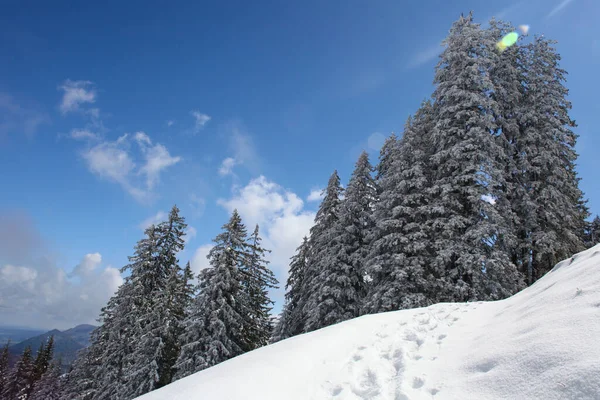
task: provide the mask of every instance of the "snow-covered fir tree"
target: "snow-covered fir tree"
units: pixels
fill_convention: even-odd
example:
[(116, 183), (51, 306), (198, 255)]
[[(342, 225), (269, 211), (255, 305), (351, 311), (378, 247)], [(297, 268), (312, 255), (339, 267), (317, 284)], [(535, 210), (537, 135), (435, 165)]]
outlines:
[(179, 329), (184, 318), (184, 310), (187, 304), (177, 304), (183, 298), (177, 294), (183, 287), (183, 271), (176, 256), (184, 247), (185, 225), (184, 218), (179, 215), (179, 209), (174, 205), (167, 220), (161, 223), (153, 230), (157, 242), (150, 248), (141, 248), (141, 252), (130, 258), (130, 264), (123, 268), (123, 271), (130, 271), (133, 286), (131, 295), (134, 307), (129, 313), (129, 317), (134, 323), (132, 330), (133, 347), (131, 353), (127, 354), (124, 360), (124, 385), (120, 393), (123, 398), (134, 398), (171, 382), (173, 366), (179, 354), (179, 345), (178, 341)]
[(387, 137), (380, 151), (379, 157), (379, 161), (375, 169), (375, 179), (378, 183), (384, 177), (390, 166), (394, 157), (394, 153), (396, 148), (398, 144), (398, 137), (394, 134), (392, 134), (388, 137)]
[(41, 378), (48, 368), (53, 359), (54, 345), (54, 336), (50, 336), (47, 342), (41, 344), (35, 359), (34, 363), (34, 367), (33, 382), (37, 381)]
[[(309, 332), (321, 327), (325, 304), (324, 296), (329, 294), (322, 291), (321, 271), (332, 261), (330, 249), (338, 235), (335, 227), (339, 218), (342, 190), (338, 173), (335, 171), (330, 177), (325, 191), (325, 195), (315, 216), (315, 222), (310, 232), (310, 251), (302, 287), (300, 300), (304, 321), (303, 332)], [(332, 299), (326, 299), (327, 303), (331, 303)]]
[(586, 246), (589, 247), (595, 246), (596, 244), (600, 243), (600, 217), (597, 215), (589, 224), (587, 228), (586, 241)]
[(564, 85), (566, 72), (559, 67), (560, 57), (553, 46), (554, 42), (542, 37), (536, 37), (533, 42), (523, 47), (525, 75), (525, 88), (520, 119), (521, 136), (519, 145), (520, 165), (524, 188), (527, 195), (528, 204), (520, 209), (519, 221), (524, 230), (521, 236), (521, 248), (525, 248), (523, 272), (527, 277), (527, 281), (530, 285), (552, 268), (555, 263), (564, 258), (583, 249), (582, 234), (587, 216), (587, 211), (582, 193), (578, 186), (579, 179), (575, 170), (577, 155), (575, 148), (577, 136), (571, 129), (576, 126), (568, 113), (572, 104), (567, 100), (568, 90)]
[(291, 257), (291, 261), (289, 267), (289, 273), (286, 285), (285, 303), (275, 329), (276, 329), (279, 340), (285, 339), (302, 333), (304, 329), (305, 317), (302, 305), (303, 297), (303, 290), (305, 283), (305, 279), (310, 251), (310, 244), (309, 239), (305, 236), (301, 244), (296, 250), (296, 254)]
[(412, 119), (407, 121), (403, 135), (392, 155), (392, 159), (387, 173), (380, 182), (380, 193), (379, 200), (375, 205), (374, 217), (376, 224), (368, 258), (368, 274), (372, 281), (363, 306), (363, 313), (373, 313), (424, 306), (430, 303), (429, 284), (425, 281), (432, 255), (430, 238), (427, 225), (430, 215), (428, 191), (430, 183), (428, 160), (430, 156), (433, 113), (431, 104), (425, 101)]
[(268, 266), (269, 262), (265, 259), (267, 251), (261, 244), (262, 239), (259, 234), (259, 227), (257, 224), (248, 241), (248, 256), (243, 262), (241, 270), (242, 274), (242, 286), (248, 301), (249, 316), (248, 325), (244, 327), (244, 338), (245, 342), (244, 351), (250, 351), (268, 344), (273, 328), (270, 312), (274, 303), (269, 296), (269, 289), (277, 288), (278, 282), (273, 273)]
[(434, 99), (434, 123), (431, 136), (435, 151), (431, 158), (432, 183), (431, 192), (433, 214), (430, 222), (433, 250), (436, 256), (432, 260), (433, 274), (437, 279), (433, 285), (438, 301), (465, 301), (475, 299), (496, 299), (505, 297), (516, 292), (519, 287), (519, 274), (499, 239), (508, 234), (504, 217), (490, 199), (499, 198), (498, 188), (502, 179), (502, 169), (498, 164), (502, 149), (492, 132), (494, 128), (493, 112), (498, 106), (488, 94), (494, 88), (489, 76), (490, 62), (486, 55), (482, 32), (470, 14), (455, 21), (445, 42), (446, 47), (436, 68)]
[(61, 370), (59, 361), (50, 363), (38, 382), (36, 383), (33, 391), (27, 400), (61, 400), (65, 399), (62, 394), (61, 383), (62, 385)]
[[(367, 155), (364, 151), (360, 156), (345, 192), (345, 197), (339, 206), (337, 212), (338, 216), (330, 230), (326, 234), (329, 238), (325, 248), (321, 253), (318, 263), (318, 275), (311, 289), (313, 293), (311, 306), (312, 310), (307, 320), (309, 329), (316, 329), (347, 320), (358, 316), (361, 302), (365, 295), (364, 268), (367, 248), (367, 237), (373, 226), (372, 208), (377, 196), (377, 190), (372, 176), (373, 168), (370, 163)], [(337, 190), (334, 183), (332, 194)]]
[(184, 332), (181, 336), (181, 352), (175, 366), (175, 379), (179, 379), (214, 365), (243, 353), (245, 348), (244, 329), (249, 323), (249, 313), (248, 300), (242, 286), (243, 278), (240, 268), (249, 255), (246, 229), (236, 209), (229, 220), (222, 228), (224, 230), (213, 240), (215, 244), (208, 254), (210, 267), (200, 272), (198, 290), (199, 294), (194, 300), (184, 324)]
[(34, 372), (34, 365), (33, 363), (31, 347), (27, 345), (18, 361), (9, 374), (3, 391), (0, 395), (0, 398), (7, 400), (17, 400), (26, 399), (28, 392), (32, 389)]
[(2, 394), (6, 385), (10, 371), (9, 366), (9, 351), (10, 341), (4, 345), (0, 354), (0, 395)]

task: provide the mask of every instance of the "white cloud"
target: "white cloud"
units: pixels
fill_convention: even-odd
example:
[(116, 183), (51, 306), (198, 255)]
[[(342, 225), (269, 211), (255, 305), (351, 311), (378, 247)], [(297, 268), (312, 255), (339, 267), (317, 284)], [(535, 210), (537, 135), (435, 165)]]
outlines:
[(414, 68), (420, 66), (429, 62), (433, 60), (443, 52), (443, 47), (439, 43), (435, 45), (418, 52), (411, 57), (408, 66), (410, 68)]
[(236, 164), (236, 160), (234, 158), (228, 157), (223, 160), (219, 169), (219, 175), (224, 176), (231, 175), (233, 172), (233, 168)]
[(197, 232), (196, 228), (192, 227), (193, 226), (188, 226), (185, 231), (184, 242), (187, 244), (191, 241), (197, 236)]
[(86, 254), (80, 263), (76, 266), (72, 272), (72, 276), (85, 277), (95, 271), (102, 261), (102, 257), (100, 253), (93, 253), (91, 254)]
[(550, 18), (559, 12), (575, 0), (564, 0), (560, 3), (549, 12), (546, 16), (546, 18)]
[(80, 105), (87, 103), (94, 103), (96, 99), (96, 92), (93, 87), (93, 83), (89, 81), (85, 81), (81, 80), (77, 81), (72, 81), (68, 79), (58, 88), (64, 92), (60, 107), (60, 111), (64, 114), (80, 110)]
[(263, 176), (252, 180), (245, 186), (235, 190), (232, 197), (227, 200), (219, 200), (218, 203), (230, 212), (237, 209), (249, 230), (253, 229), (255, 224), (259, 224), (264, 246), (272, 251), (268, 257), (271, 262), (271, 267), (280, 281), (284, 284), (287, 277), (289, 260), (302, 240), (303, 236), (308, 235), (314, 220), (315, 213), (304, 210), (304, 201), (294, 193), (269, 180)]
[(382, 133), (378, 132), (374, 132), (368, 137), (367, 142), (367, 146), (369, 150), (375, 151), (379, 151), (383, 145), (386, 139), (386, 138)]
[(194, 274), (197, 275), (200, 271), (209, 267), (209, 262), (207, 258), (208, 254), (213, 247), (213, 244), (205, 244), (199, 247), (198, 247), (193, 256), (190, 262), (190, 266)]
[(78, 140), (97, 140), (98, 136), (94, 133), (89, 130), (85, 129), (73, 129), (70, 134), (69, 136), (73, 139)]
[(140, 229), (145, 230), (151, 226), (152, 224), (156, 225), (168, 219), (168, 215), (166, 212), (162, 211), (158, 211), (156, 214), (148, 218), (147, 218), (138, 225)]
[(193, 133), (197, 133), (204, 128), (204, 127), (211, 119), (211, 117), (207, 115), (196, 110), (190, 112), (190, 113), (194, 118), (195, 120), (195, 124), (194, 128)]
[[(115, 141), (105, 141), (83, 151), (82, 155), (87, 164), (89, 170), (96, 175), (119, 184), (127, 192), (140, 202), (146, 201), (159, 181), (160, 175), (167, 168), (179, 162), (182, 158), (171, 156), (166, 147), (160, 144), (153, 144), (150, 138), (144, 132), (139, 132), (134, 135), (134, 140), (137, 145), (138, 152), (133, 152), (132, 142), (126, 133)], [(145, 182), (139, 182), (139, 177), (145, 178)]]
[(168, 120), (166, 124), (167, 124), (168, 127), (170, 127), (174, 125), (175, 123), (176, 122), (172, 120)]
[(318, 188), (311, 190), (311, 191), (307, 198), (308, 203), (309, 202), (313, 202), (320, 201), (323, 199), (323, 190)]
[(19, 266), (7, 264), (0, 267), (0, 320), (9, 324), (50, 329), (54, 328), (62, 329), (85, 323), (95, 324), (101, 308), (115, 292), (123, 280), (118, 270), (109, 266), (101, 268), (101, 257), (99, 253), (87, 254), (68, 276), (63, 269), (47, 262), (39, 262), (35, 265)]
[(30, 108), (26, 108), (17, 103), (12, 96), (5, 93), (0, 93), (0, 139), (11, 134), (19, 135), (23, 134), (31, 138), (41, 126), (50, 122), (49, 117), (44, 113)]

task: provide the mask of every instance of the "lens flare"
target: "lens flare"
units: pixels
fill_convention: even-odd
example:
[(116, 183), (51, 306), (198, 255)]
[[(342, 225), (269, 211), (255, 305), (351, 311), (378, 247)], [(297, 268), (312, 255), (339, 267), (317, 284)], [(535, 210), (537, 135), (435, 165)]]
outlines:
[(511, 32), (503, 37), (497, 44), (497, 47), (501, 52), (505, 50), (516, 43), (519, 36), (517, 32)]

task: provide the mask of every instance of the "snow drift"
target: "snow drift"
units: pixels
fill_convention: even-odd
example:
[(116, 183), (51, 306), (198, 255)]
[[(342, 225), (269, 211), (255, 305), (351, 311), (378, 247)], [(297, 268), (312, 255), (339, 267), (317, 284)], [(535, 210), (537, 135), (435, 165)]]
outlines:
[(529, 288), (504, 301), (459, 304), (445, 303), (423, 308), (366, 316), (283, 341), (243, 355), (183, 379), (138, 398), (145, 400), (175, 400), (179, 399), (232, 400), (388, 399), (393, 400), (424, 399), (478, 399), (600, 399), (600, 244), (556, 265), (553, 270)]

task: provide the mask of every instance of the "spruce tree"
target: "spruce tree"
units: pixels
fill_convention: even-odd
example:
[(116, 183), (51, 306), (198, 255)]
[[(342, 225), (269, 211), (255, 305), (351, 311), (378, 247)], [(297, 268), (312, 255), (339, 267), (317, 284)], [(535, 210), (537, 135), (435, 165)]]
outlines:
[(156, 242), (151, 249), (144, 249), (144, 253), (138, 254), (130, 259), (130, 264), (122, 270), (130, 270), (133, 283), (133, 303), (136, 307), (130, 311), (130, 318), (135, 321), (132, 327), (133, 349), (125, 358), (124, 373), (125, 383), (120, 395), (126, 398), (134, 398), (171, 382), (173, 365), (179, 354), (178, 333), (184, 316), (183, 311), (185, 304), (177, 304), (182, 298), (177, 294), (183, 285), (183, 271), (176, 256), (184, 247), (184, 231), (187, 225), (179, 214), (179, 210), (175, 205), (170, 212), (168, 220), (159, 224), (155, 229)]
[(570, 129), (577, 126), (568, 113), (572, 105), (567, 99), (568, 91), (564, 85), (566, 73), (559, 65), (560, 57), (553, 46), (554, 42), (542, 37), (536, 37), (533, 42), (524, 47), (525, 90), (520, 121), (521, 134), (519, 148), (524, 190), (526, 192), (529, 205), (521, 210), (521, 222), (526, 230), (522, 236), (525, 262), (523, 268), (530, 285), (551, 269), (555, 263), (583, 249), (582, 234), (588, 213), (582, 193), (578, 186), (579, 181), (575, 169), (577, 154), (575, 150), (577, 135)]
[(305, 285), (305, 279), (308, 267), (308, 261), (310, 253), (310, 243), (307, 237), (305, 236), (300, 246), (296, 249), (296, 253), (291, 259), (288, 278), (286, 284), (285, 304), (282, 310), (281, 316), (277, 325), (280, 339), (288, 338), (299, 334), (303, 332), (306, 318), (302, 306), (303, 296), (303, 292)]
[(242, 286), (248, 300), (249, 316), (249, 325), (244, 328), (244, 334), (245, 342), (244, 351), (250, 351), (268, 344), (273, 328), (270, 314), (273, 302), (269, 297), (269, 289), (277, 288), (278, 282), (273, 273), (268, 266), (269, 262), (265, 259), (266, 253), (270, 251), (265, 249), (260, 245), (262, 240), (259, 234), (259, 227), (257, 224), (248, 241), (248, 257), (244, 261), (241, 269), (242, 275)]
[(27, 345), (22, 355), (9, 375), (3, 391), (1, 394), (2, 399), (12, 400), (21, 399), (21, 398), (26, 399), (29, 391), (32, 387), (34, 371), (34, 366), (31, 351), (31, 347)]
[(51, 362), (53, 357), (54, 345), (54, 336), (50, 336), (46, 344), (42, 343), (34, 361), (34, 371), (33, 380), (38, 381), (46, 371)]
[(36, 384), (32, 393), (28, 398), (28, 400), (64, 400), (65, 398), (62, 393), (61, 370), (60, 363), (56, 362), (51, 362), (44, 373)]
[(379, 161), (375, 169), (376, 171), (375, 179), (378, 183), (384, 177), (388, 170), (393, 160), (395, 151), (398, 144), (398, 139), (395, 134), (391, 134), (385, 141), (380, 151), (379, 157)]
[[(305, 320), (303, 330), (305, 332), (309, 332), (321, 327), (321, 320), (324, 310), (324, 296), (329, 294), (320, 290), (322, 286), (321, 273), (331, 260), (330, 246), (334, 244), (338, 232), (335, 228), (339, 217), (341, 198), (343, 192), (337, 170), (330, 177), (325, 192), (325, 196), (315, 217), (315, 223), (310, 232), (310, 251), (307, 270), (303, 284), (301, 299), (301, 304)], [(332, 299), (327, 299), (328, 304), (332, 303)]]
[(489, 75), (490, 61), (486, 54), (482, 31), (470, 14), (454, 23), (445, 42), (446, 46), (436, 67), (434, 101), (435, 122), (432, 131), (432, 141), (436, 150), (431, 158), (432, 184), (430, 195), (433, 200), (431, 206), (435, 213), (430, 222), (433, 250), (436, 255), (432, 264), (432, 272), (436, 279), (434, 290), (437, 294), (437, 301), (464, 301), (476, 299), (496, 299), (505, 297), (516, 292), (519, 287), (519, 275), (504, 246), (502, 238), (509, 234), (506, 221), (498, 208), (484, 198), (500, 198), (499, 190), (502, 180), (502, 169), (498, 164), (503, 150), (493, 134), (494, 124), (493, 116), (498, 104), (487, 94), (494, 89)]
[(358, 316), (361, 302), (365, 294), (364, 276), (368, 233), (373, 228), (372, 208), (377, 196), (377, 190), (372, 176), (373, 168), (369, 162), (367, 153), (363, 152), (359, 157), (345, 193), (345, 198), (340, 204), (338, 211), (338, 217), (331, 229), (330, 239), (318, 261), (320, 266), (313, 295), (312, 314), (307, 321), (309, 329), (316, 329), (347, 320)]
[(2, 394), (7, 383), (10, 371), (9, 366), (9, 353), (10, 339), (4, 346), (0, 355), (0, 395)]
[(587, 247), (591, 247), (596, 245), (596, 244), (600, 243), (600, 218), (597, 214), (592, 222), (590, 222), (587, 231), (586, 243)]
[(249, 255), (246, 239), (247, 232), (238, 213), (235, 209), (229, 221), (222, 227), (223, 231), (214, 240), (215, 245), (208, 254), (210, 267), (200, 272), (198, 289), (199, 293), (193, 303), (188, 316), (184, 322), (185, 329), (180, 338), (182, 346), (180, 355), (175, 366), (175, 379), (179, 379), (214, 365), (243, 353), (247, 343), (244, 337), (244, 327), (249, 326), (249, 302), (242, 286), (243, 279), (241, 267)]
[(424, 102), (413, 118), (407, 121), (403, 135), (396, 148), (388, 172), (380, 182), (381, 191), (379, 200), (375, 205), (374, 215), (376, 226), (370, 247), (368, 274), (372, 280), (367, 297), (363, 305), (363, 313), (374, 313), (425, 306), (431, 303), (432, 292), (426, 278), (432, 258), (432, 247), (428, 227), (431, 212), (429, 192), (431, 181), (428, 162), (430, 155), (433, 112), (430, 102)]

